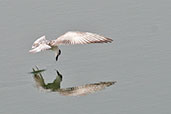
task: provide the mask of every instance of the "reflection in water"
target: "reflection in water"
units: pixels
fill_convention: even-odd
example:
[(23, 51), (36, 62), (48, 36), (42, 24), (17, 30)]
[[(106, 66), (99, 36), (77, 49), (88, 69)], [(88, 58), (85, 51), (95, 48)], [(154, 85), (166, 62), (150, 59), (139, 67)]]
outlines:
[(62, 75), (57, 71), (56, 70), (57, 74), (56, 79), (51, 83), (49, 83), (45, 84), (45, 82), (41, 73), (42, 72), (46, 70), (39, 70), (37, 66), (35, 70), (33, 67), (33, 72), (30, 72), (34, 75), (33, 77), (36, 83), (36, 86), (39, 88), (43, 88), (45, 90), (49, 90), (53, 92), (57, 92), (61, 94), (61, 95), (68, 96), (81, 96), (89, 94), (103, 89), (106, 87), (108, 87), (116, 83), (116, 81), (107, 82), (103, 82), (88, 84), (80, 86), (65, 88), (60, 88), (60, 84), (62, 81)]

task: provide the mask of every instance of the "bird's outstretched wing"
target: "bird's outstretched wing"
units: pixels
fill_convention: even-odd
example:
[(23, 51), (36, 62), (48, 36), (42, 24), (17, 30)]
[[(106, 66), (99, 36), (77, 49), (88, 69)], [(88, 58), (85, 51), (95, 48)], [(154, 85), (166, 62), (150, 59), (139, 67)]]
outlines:
[(41, 51), (46, 50), (51, 48), (52, 47), (48, 45), (49, 41), (46, 40), (45, 36), (43, 36), (41, 37), (34, 42), (32, 46), (32, 49), (28, 51), (31, 53), (36, 53)]
[(37, 47), (42, 43), (47, 41), (45, 37), (46, 36), (43, 36), (39, 38), (35, 41), (34, 42), (32, 46), (32, 48), (36, 48)]
[(49, 45), (45, 44), (40, 44), (39, 46), (28, 51), (31, 53), (36, 53), (42, 51), (47, 50), (51, 48)]
[(113, 82), (103, 82), (88, 84), (81, 86), (72, 87), (68, 88), (62, 88), (58, 90), (59, 93), (65, 96), (80, 96), (87, 95), (91, 93), (93, 93), (97, 91), (99, 91), (105, 89), (105, 88), (110, 86), (116, 83), (116, 81), (111, 81)]
[(66, 33), (55, 40), (54, 39), (51, 43), (51, 45), (55, 46), (58, 45), (76, 44), (82, 44), (97, 43), (105, 43), (112, 42), (113, 40), (109, 38), (104, 37), (97, 34), (86, 32), (68, 32)]

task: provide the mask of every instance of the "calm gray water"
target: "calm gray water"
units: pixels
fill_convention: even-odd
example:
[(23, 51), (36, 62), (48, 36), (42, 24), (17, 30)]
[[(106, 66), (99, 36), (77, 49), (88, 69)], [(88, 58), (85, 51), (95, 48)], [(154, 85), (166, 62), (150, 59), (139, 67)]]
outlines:
[[(92, 0), (87, 0), (83, 1), (79, 0), (58, 0), (54, 1), (42, 0), (0, 0), (0, 48), (1, 52), (0, 57), (0, 67), (1, 71), (0, 80), (0, 114), (52, 114), (56, 113), (63, 114), (69, 113), (70, 114), (139, 114), (167, 114), (171, 113), (171, 90), (171, 74), (170, 70), (171, 66), (171, 0), (110, 0), (106, 1)], [(110, 44), (105, 44), (66, 46), (61, 46), (62, 54), (59, 58), (59, 62), (55, 62), (54, 54), (50, 52), (44, 52), (32, 55), (28, 52), (34, 40), (43, 35), (46, 35), (47, 39), (53, 39), (70, 30), (87, 31), (100, 34), (111, 38), (115, 41)], [(48, 70), (42, 74), (47, 82), (52, 82), (56, 76), (55, 68), (63, 74), (63, 82), (61, 86), (65, 88), (75, 86), (104, 81), (117, 81), (117, 83), (104, 90), (85, 96), (79, 96), (75, 97), (67, 96), (62, 96), (55, 92), (47, 92), (39, 91), (35, 86), (33, 76), (29, 73), (35, 65), (42, 69)]]

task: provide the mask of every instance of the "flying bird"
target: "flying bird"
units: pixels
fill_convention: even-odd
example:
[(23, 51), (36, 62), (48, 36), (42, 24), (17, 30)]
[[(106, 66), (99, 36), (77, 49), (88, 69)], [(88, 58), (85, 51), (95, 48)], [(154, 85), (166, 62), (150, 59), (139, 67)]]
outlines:
[(35, 53), (46, 50), (51, 50), (55, 52), (56, 60), (57, 61), (60, 54), (61, 54), (61, 50), (57, 47), (60, 45), (67, 45), (82, 44), (99, 43), (111, 43), (113, 40), (109, 38), (96, 34), (87, 32), (71, 31), (70, 31), (66, 33), (54, 40), (48, 41), (50, 40), (46, 40), (45, 36), (43, 36), (39, 38), (33, 43), (32, 48), (32, 49), (28, 51), (31, 53)]

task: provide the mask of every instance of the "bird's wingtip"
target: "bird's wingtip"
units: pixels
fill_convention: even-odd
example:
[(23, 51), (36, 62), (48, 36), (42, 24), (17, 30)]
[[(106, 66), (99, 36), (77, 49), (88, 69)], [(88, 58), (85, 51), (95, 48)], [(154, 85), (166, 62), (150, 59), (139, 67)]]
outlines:
[(109, 38), (106, 37), (107, 41), (107, 42), (112, 43), (113, 41), (113, 39)]
[(29, 53), (35, 53), (34, 49), (30, 49), (32, 50), (29, 50)]
[(39, 38), (47, 38), (45, 37), (47, 36), (43, 35)]

